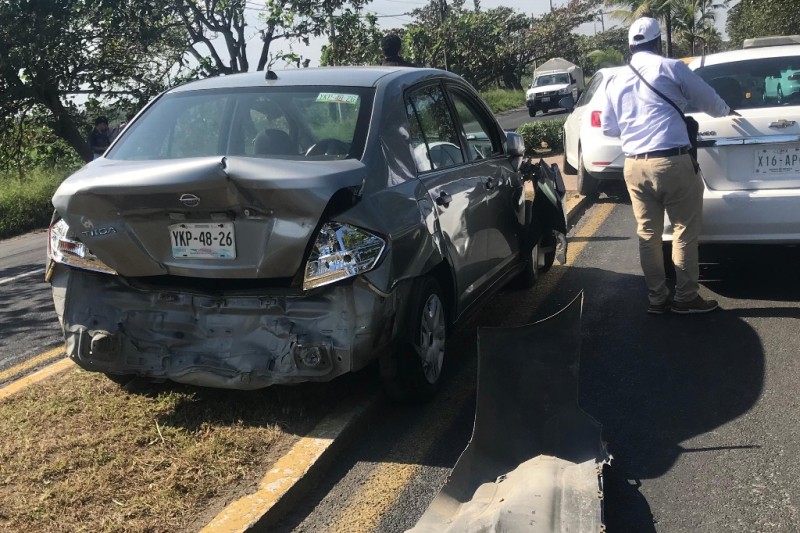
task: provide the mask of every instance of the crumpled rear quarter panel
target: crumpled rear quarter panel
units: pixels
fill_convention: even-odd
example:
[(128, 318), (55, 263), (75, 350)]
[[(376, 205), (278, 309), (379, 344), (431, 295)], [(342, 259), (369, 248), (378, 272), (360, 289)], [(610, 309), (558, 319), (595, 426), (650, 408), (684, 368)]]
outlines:
[[(52, 280), (56, 309), (64, 329), (67, 355), (85, 369), (115, 374), (132, 374), (196, 385), (247, 390), (275, 384), (330, 380), (341, 374), (363, 367), (386, 347), (392, 334), (398, 291), (381, 297), (362, 280), (337, 284), (306, 293), (215, 295), (165, 289), (133, 289), (117, 276), (97, 274), (57, 265)], [(323, 363), (312, 368), (303, 364), (299, 356), (302, 347), (319, 347), (323, 353)], [(93, 349), (92, 338), (99, 334), (109, 339)], [(406, 285), (399, 288), (400, 294), (407, 290)]]

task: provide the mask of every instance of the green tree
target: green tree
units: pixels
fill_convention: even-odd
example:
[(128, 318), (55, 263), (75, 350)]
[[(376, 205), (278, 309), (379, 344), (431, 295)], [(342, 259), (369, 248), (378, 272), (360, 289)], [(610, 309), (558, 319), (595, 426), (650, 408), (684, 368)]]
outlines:
[(672, 37), (673, 15), (673, 4), (675, 0), (605, 0), (606, 5), (618, 8), (610, 13), (612, 16), (621, 20), (624, 24), (628, 25), (640, 17), (649, 17), (658, 19), (662, 21), (664, 25), (664, 31), (666, 39), (666, 57), (673, 57), (673, 41)]
[[(591, 36), (585, 35), (577, 35), (578, 39), (576, 57), (572, 61), (582, 67), (585, 75), (589, 76), (596, 70), (612, 64), (623, 64), (629, 56), (628, 37), (628, 29), (623, 27), (616, 27)], [(616, 62), (621, 58), (621, 62)]]
[[(207, 76), (248, 71), (250, 67), (247, 57), (247, 44), (256, 35), (260, 41), (260, 52), (256, 70), (263, 70), (280, 59), (299, 64), (302, 58), (291, 50), (294, 43), (309, 44), (311, 37), (318, 37), (327, 33), (338, 12), (348, 7), (354, 9), (356, 13), (371, 0), (319, 0), (300, 2), (289, 0), (265, 0), (262, 8), (260, 3), (244, 0), (173, 0), (175, 10), (187, 33), (188, 53), (193, 56), (202, 75)], [(258, 15), (258, 24), (251, 29), (245, 11)], [(288, 50), (275, 50), (274, 45), (284, 43)]]
[(800, 27), (800, 11), (797, 7), (795, 0), (743, 0), (729, 10), (726, 28), (730, 39), (730, 46), (735, 47), (740, 47), (745, 39), (755, 37), (775, 35), (790, 35), (797, 34)]
[[(382, 60), (382, 53), (380, 43), (384, 34), (377, 24), (377, 17), (371, 13), (362, 15), (360, 10), (345, 9), (341, 15), (334, 17), (329, 36), (329, 43), (322, 48), (320, 64), (324, 66), (347, 65), (378, 65)], [(399, 34), (403, 34), (402, 30), (392, 30)]]
[(625, 65), (625, 56), (619, 50), (604, 49), (602, 50), (594, 50), (587, 54), (587, 58), (591, 61), (592, 67), (592, 71), (603, 68)]
[(156, 4), (161, 0), (1, 0), (0, 5), (0, 116), (19, 124), (25, 124), (27, 114), (43, 112), (47, 125), (85, 160), (91, 160), (81, 113), (69, 97), (78, 94), (108, 95), (127, 98), (142, 103), (167, 86), (175, 72), (171, 69), (182, 52), (175, 38), (173, 21), (164, 15), (163, 5)]
[(443, 9), (443, 3), (433, 0), (428, 5), (413, 12), (414, 22), (406, 26), (405, 48), (408, 59), (417, 64), (445, 68), (461, 75), (480, 90), (498, 84), (508, 88), (522, 90), (521, 78), (535, 62), (557, 56), (566, 57), (577, 54), (577, 37), (572, 31), (582, 23), (592, 20), (594, 10), (598, 4), (598, 0), (574, 0), (540, 17), (532, 17), (507, 7), (500, 7), (486, 10), (465, 8), (463, 0), (454, 1)]
[(673, 13), (673, 23), (676, 37), (685, 44), (689, 52), (693, 56), (707, 48), (706, 43), (715, 41), (719, 34), (714, 25), (716, 19), (715, 10), (723, 7), (724, 3), (713, 3), (709, 0), (674, 0)]

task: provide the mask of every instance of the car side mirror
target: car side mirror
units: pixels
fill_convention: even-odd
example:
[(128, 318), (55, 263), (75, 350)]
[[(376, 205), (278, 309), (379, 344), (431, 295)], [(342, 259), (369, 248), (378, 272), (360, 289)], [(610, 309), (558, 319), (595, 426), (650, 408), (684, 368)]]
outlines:
[(521, 166), (523, 158), (525, 154), (525, 145), (523, 137), (518, 133), (508, 131), (506, 135), (507, 153), (515, 170), (519, 170)]
[(570, 112), (572, 112), (575, 106), (575, 102), (572, 96), (570, 95), (559, 100), (559, 107), (566, 109)]

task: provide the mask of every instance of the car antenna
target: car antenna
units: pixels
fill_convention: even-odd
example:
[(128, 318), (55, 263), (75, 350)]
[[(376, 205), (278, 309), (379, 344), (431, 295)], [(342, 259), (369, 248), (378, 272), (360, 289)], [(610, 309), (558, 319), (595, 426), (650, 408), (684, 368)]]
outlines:
[(279, 79), (278, 78), (276, 73), (270, 70), (266, 71), (265, 79), (270, 81), (275, 80)]

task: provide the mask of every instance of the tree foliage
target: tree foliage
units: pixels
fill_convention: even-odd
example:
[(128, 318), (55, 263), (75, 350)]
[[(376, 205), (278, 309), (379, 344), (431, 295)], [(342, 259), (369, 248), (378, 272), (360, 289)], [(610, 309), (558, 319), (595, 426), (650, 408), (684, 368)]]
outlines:
[(745, 39), (755, 37), (777, 35), (792, 35), (800, 33), (800, 11), (795, 0), (743, 0), (729, 10), (727, 24), (727, 29), (732, 47), (740, 47)]
[[(308, 45), (312, 37), (318, 37), (326, 33), (340, 10), (351, 8), (357, 11), (371, 0), (316, 0), (310, 1), (278, 0), (265, 0), (262, 8), (258, 3), (245, 0), (173, 0), (174, 8), (186, 31), (188, 51), (193, 57), (202, 76), (208, 76), (249, 71), (250, 66), (247, 56), (247, 45), (251, 38), (257, 36), (260, 42), (260, 52), (256, 70), (263, 70), (276, 61), (282, 60), (299, 65), (302, 58), (291, 50), (294, 43), (302, 43)], [(258, 24), (253, 28), (249, 28), (247, 13), (258, 17)], [(275, 45), (287, 48), (276, 50)]]
[(114, 95), (128, 98), (142, 104), (168, 84), (172, 67), (182, 51), (174, 33), (174, 27), (157, 0), (1, 0), (0, 5), (0, 116), (24, 124), (26, 116), (33, 111), (45, 113), (45, 118), (55, 135), (62, 139), (86, 160), (92, 158), (87, 145), (85, 124), (78, 109), (68, 96), (77, 94)]
[[(362, 15), (360, 10), (354, 10), (346, 9), (342, 14), (334, 18), (329, 37), (329, 44), (323, 47), (320, 62), (322, 66), (351, 65), (376, 65), (382, 62), (382, 54), (380, 43), (384, 34), (377, 24), (377, 17), (373, 14), (369, 13)], [(402, 30), (395, 30), (397, 34), (402, 34)]]
[(480, 90), (499, 82), (507, 88), (522, 89), (521, 78), (536, 61), (556, 56), (566, 57), (577, 53), (577, 38), (572, 32), (577, 26), (592, 19), (598, 0), (574, 0), (540, 17), (533, 17), (507, 7), (482, 10), (477, 2), (467, 9), (464, 0), (456, 0), (449, 4), (433, 0), (428, 5), (413, 12), (414, 22), (405, 27), (405, 57), (416, 64), (448, 69), (464, 77)]

